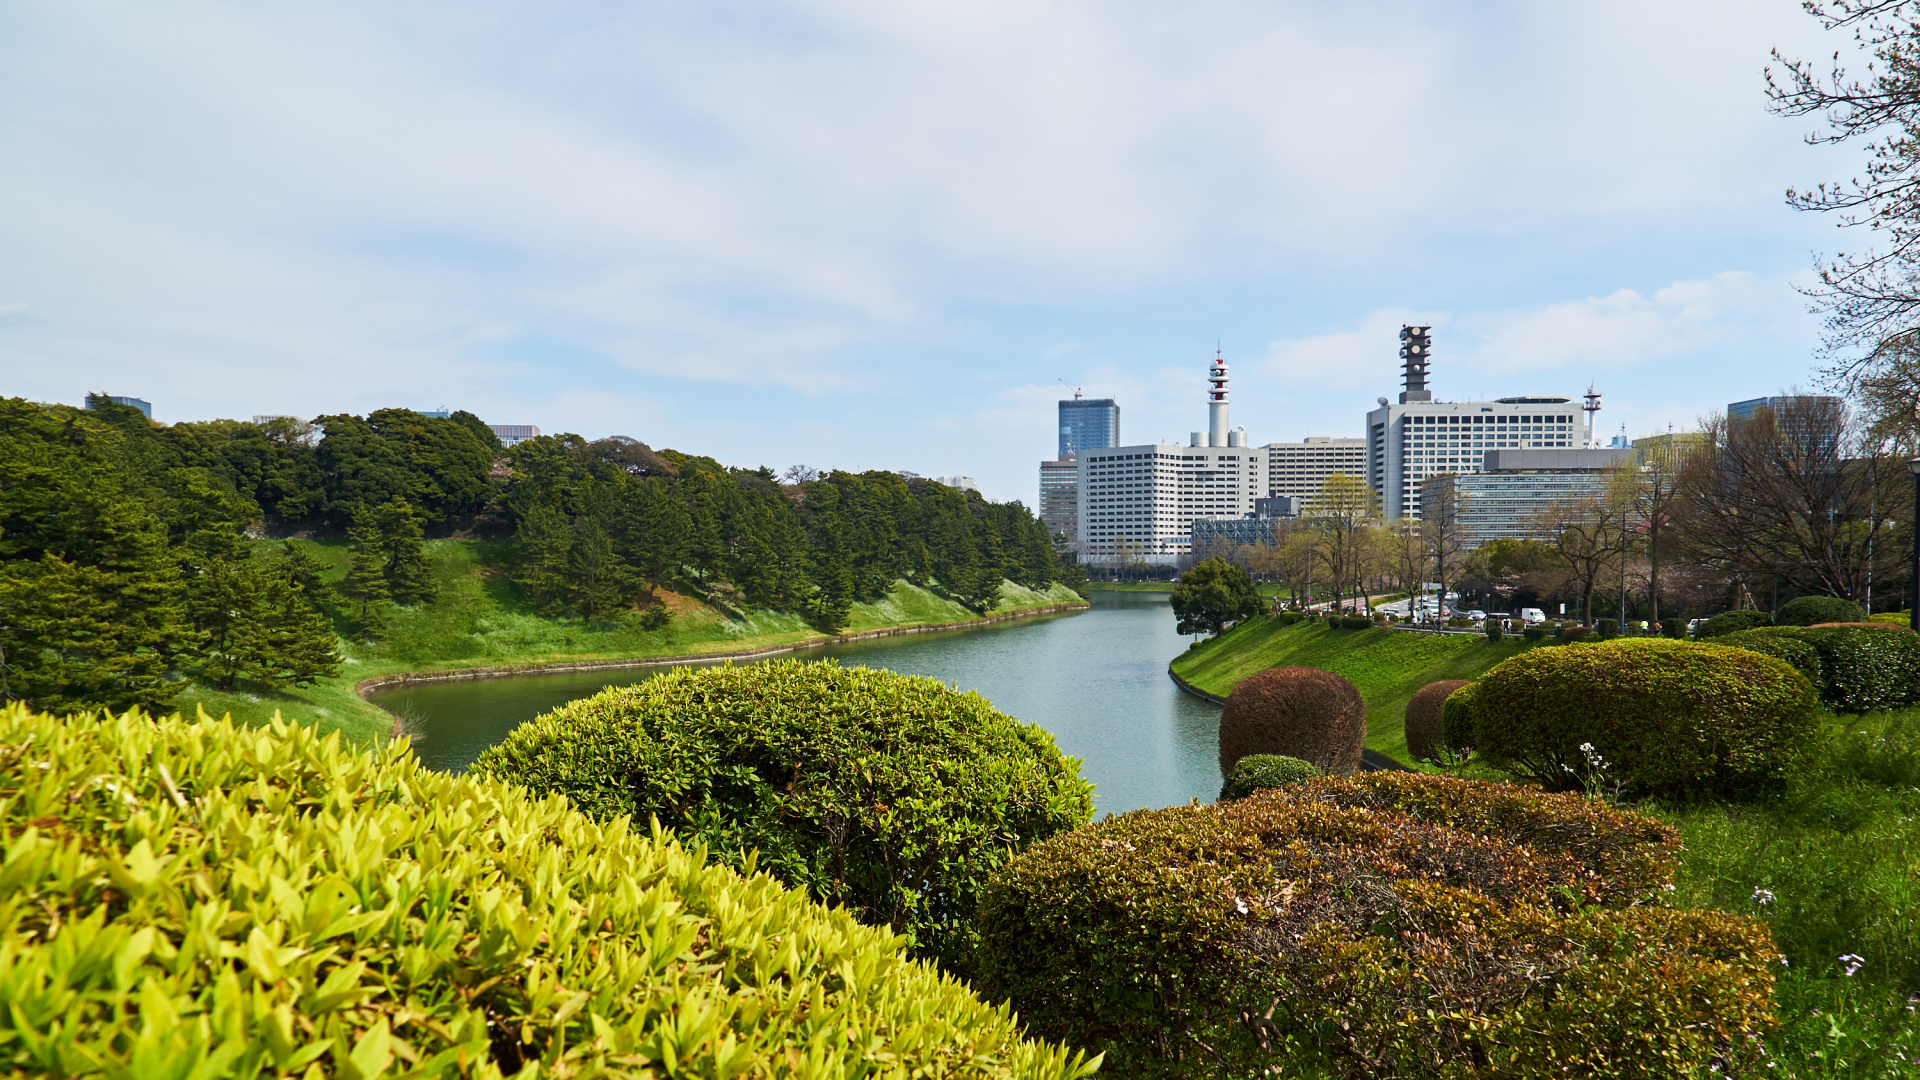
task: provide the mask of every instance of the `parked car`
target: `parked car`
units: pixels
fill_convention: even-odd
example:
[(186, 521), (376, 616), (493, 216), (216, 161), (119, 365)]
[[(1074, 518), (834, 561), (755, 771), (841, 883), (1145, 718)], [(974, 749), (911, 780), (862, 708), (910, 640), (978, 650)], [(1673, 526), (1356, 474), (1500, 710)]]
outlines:
[(1485, 611), (1477, 609), (1471, 609), (1464, 613), (1467, 617), (1477, 622), (1482, 621), (1488, 616)]
[(1522, 608), (1520, 612), (1521, 619), (1528, 625), (1537, 625), (1545, 622), (1547, 617), (1543, 610), (1535, 608)]

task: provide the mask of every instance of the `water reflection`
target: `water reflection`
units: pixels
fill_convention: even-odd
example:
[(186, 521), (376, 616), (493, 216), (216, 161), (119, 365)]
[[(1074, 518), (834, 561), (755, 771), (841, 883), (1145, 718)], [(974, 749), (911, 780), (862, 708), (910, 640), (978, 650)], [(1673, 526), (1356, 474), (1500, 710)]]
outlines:
[[(1166, 594), (1095, 592), (1089, 612), (984, 628), (853, 643), (797, 654), (810, 660), (832, 655), (842, 662), (929, 676), (988, 697), (998, 709), (1052, 731), (1063, 752), (1083, 759), (1083, 773), (1096, 783), (1098, 810), (1106, 813), (1212, 799), (1220, 785), (1216, 762), (1217, 708), (1179, 691), (1165, 675), (1166, 664), (1188, 644), (1176, 633)], [(421, 685), (371, 696), (378, 705), (414, 717), (421, 735), (415, 748), (423, 763), (459, 771), (524, 720), (604, 687), (640, 682), (665, 668), (641, 668)]]

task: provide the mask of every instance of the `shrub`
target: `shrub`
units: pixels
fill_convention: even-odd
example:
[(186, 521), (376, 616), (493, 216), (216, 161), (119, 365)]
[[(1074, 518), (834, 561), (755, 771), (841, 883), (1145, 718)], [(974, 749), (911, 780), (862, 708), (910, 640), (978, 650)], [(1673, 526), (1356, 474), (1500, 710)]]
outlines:
[(988, 874), (1028, 843), (1087, 822), (1091, 814), (1090, 788), (1044, 730), (999, 713), (981, 695), (956, 691), (933, 679), (823, 662), (785, 662), (677, 670), (577, 701), (522, 725), (475, 762), (475, 771), (521, 783), (538, 793), (563, 793), (596, 819), (651, 816), (738, 866), (756, 865), (827, 903), (844, 905), (868, 925), (888, 924), (911, 940), (913, 950), (962, 971), (972, 951), (974, 906)]
[(1696, 628), (1696, 639), (1705, 639), (1744, 630), (1772, 625), (1772, 617), (1766, 613), (1752, 610), (1736, 610), (1720, 614), (1706, 620)]
[(1062, 1049), (1025, 1041), (1008, 1010), (984, 1005), (963, 984), (903, 955), (903, 939), (807, 900), (764, 874), (742, 875), (661, 834), (589, 819), (558, 798), (537, 799), (506, 783), (426, 770), (400, 742), (374, 754), (281, 722), (244, 730), (226, 721), (36, 715), (13, 707), (0, 712), (0, 771), (7, 860), (0, 893), (5, 949), (0, 1068), (10, 1075), (237, 1078), (283, 1076), (406, 1077), (786, 1075), (802, 1060), (831, 1075), (954, 1074), (1063, 1079), (1087, 1071)]
[(1499, 620), (1491, 618), (1485, 621), (1484, 632), (1489, 641), (1497, 642), (1503, 638), (1503, 629)]
[(1323, 617), (1328, 629), (1337, 629), (1341, 624), (1342, 616), (1331, 610)]
[(1234, 687), (1221, 713), (1219, 728), (1219, 764), (1223, 778), (1231, 776), (1236, 762), (1251, 754), (1273, 754), (1301, 759), (1328, 773), (1350, 773), (1358, 769), (1365, 736), (1366, 705), (1358, 691), (1342, 676), (1309, 667), (1275, 667), (1250, 675)]
[(1369, 628), (1374, 624), (1368, 617), (1356, 615), (1342, 617), (1341, 622), (1342, 628), (1349, 630), (1360, 630)]
[(1611, 640), (1619, 635), (1619, 621), (1611, 618), (1602, 618), (1596, 620), (1594, 636), (1599, 640)]
[[(1733, 793), (1782, 779), (1811, 744), (1820, 728), (1814, 687), (1787, 663), (1757, 653), (1721, 645), (1642, 639), (1597, 644), (1589, 648), (1529, 651), (1498, 664), (1479, 679), (1472, 697), (1474, 748), (1488, 763), (1556, 790), (1576, 789), (1590, 780), (1604, 780), (1640, 791), (1668, 794)], [(1606, 776), (1596, 776), (1589, 755), (1596, 753), (1606, 761)]]
[(1861, 626), (1803, 627), (1780, 626), (1738, 632), (1721, 637), (1718, 641), (1782, 659), (1797, 668), (1812, 681), (1822, 702), (1835, 711), (1854, 713), (1920, 703), (1920, 638), (1897, 627), (1870, 624)]
[(1455, 616), (1447, 619), (1446, 625), (1450, 627), (1470, 627), (1472, 624), (1472, 620), (1464, 616)]
[(1474, 683), (1467, 683), (1445, 697), (1441, 710), (1443, 748), (1456, 760), (1462, 760), (1471, 754), (1475, 741), (1473, 726), (1473, 701), (1475, 693)]
[(982, 903), (983, 991), (1008, 998), (1031, 1030), (1107, 1051), (1107, 1071), (1130, 1077), (1307, 1075), (1324, 1061), (1343, 1076), (1607, 1077), (1678, 1076), (1751, 1064), (1758, 1050), (1751, 1037), (1770, 1027), (1772, 970), (1778, 956), (1762, 923), (1730, 914), (1676, 911), (1649, 903), (1671, 879), (1678, 843), (1670, 826), (1589, 800), (1433, 775), (1381, 772), (1313, 780), (1224, 804), (1137, 811), (1037, 844), (996, 874)]
[(1562, 628), (1559, 634), (1559, 640), (1569, 644), (1584, 641), (1590, 634), (1590, 627), (1575, 624), (1568, 624)]
[(1687, 620), (1683, 618), (1665, 618), (1660, 621), (1661, 634), (1665, 637), (1671, 639), (1684, 639), (1687, 635)]
[(1838, 623), (1867, 621), (1866, 613), (1857, 605), (1842, 598), (1825, 596), (1805, 596), (1790, 601), (1779, 608), (1773, 620), (1775, 626), (1809, 626), (1816, 623)]
[(1293, 757), (1267, 754), (1250, 754), (1236, 761), (1232, 774), (1225, 781), (1219, 797), (1219, 801), (1228, 801), (1245, 797), (1258, 790), (1281, 787), (1323, 775), (1321, 771), (1310, 763)]
[(1537, 624), (1533, 624), (1525, 627), (1522, 632), (1524, 640), (1535, 641), (1540, 641), (1545, 637), (1546, 631), (1543, 625)]
[(1277, 617), (1283, 625), (1292, 625), (1300, 622), (1303, 617), (1300, 612), (1292, 610), (1282, 610)]
[(1443, 704), (1454, 691), (1469, 684), (1464, 680), (1446, 680), (1428, 684), (1415, 693), (1406, 706), (1404, 726), (1405, 740), (1414, 759), (1445, 764), (1450, 756), (1447, 752), (1450, 748), (1444, 733)]

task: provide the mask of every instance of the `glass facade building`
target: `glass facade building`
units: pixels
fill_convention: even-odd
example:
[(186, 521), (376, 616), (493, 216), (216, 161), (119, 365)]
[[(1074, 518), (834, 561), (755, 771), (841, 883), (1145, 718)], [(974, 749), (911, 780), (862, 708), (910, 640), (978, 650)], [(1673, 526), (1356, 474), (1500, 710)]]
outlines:
[(1120, 408), (1113, 399), (1070, 399), (1058, 401), (1059, 432), (1058, 457), (1063, 458), (1090, 450), (1120, 446)]
[(1465, 549), (1472, 550), (1494, 539), (1544, 539), (1538, 518), (1556, 504), (1598, 498), (1606, 492), (1611, 468), (1628, 460), (1630, 450), (1607, 449), (1603, 450), (1511, 450), (1485, 453), (1483, 471), (1461, 473), (1452, 479), (1460, 499), (1458, 517)]

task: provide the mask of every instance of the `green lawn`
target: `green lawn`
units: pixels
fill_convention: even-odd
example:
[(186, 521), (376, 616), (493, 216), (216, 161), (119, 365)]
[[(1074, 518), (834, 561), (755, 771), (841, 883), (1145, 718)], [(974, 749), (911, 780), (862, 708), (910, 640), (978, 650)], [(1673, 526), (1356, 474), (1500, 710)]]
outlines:
[(1306, 666), (1332, 671), (1351, 681), (1368, 705), (1368, 747), (1412, 765), (1403, 735), (1404, 709), (1413, 694), (1427, 684), (1444, 679), (1473, 679), (1495, 664), (1537, 644), (1509, 637), (1495, 644), (1477, 635), (1449, 635), (1404, 631), (1327, 629), (1322, 620), (1307, 620), (1288, 626), (1269, 618), (1249, 619), (1225, 634), (1188, 651), (1173, 662), (1173, 671), (1200, 689), (1224, 696), (1246, 676), (1276, 666)]
[[(433, 603), (392, 609), (389, 629), (375, 642), (342, 640), (341, 651), (347, 660), (340, 677), (311, 686), (274, 692), (243, 687), (232, 693), (193, 683), (172, 704), (189, 715), (197, 708), (255, 724), (278, 712), (298, 722), (339, 729), (355, 740), (374, 743), (389, 734), (391, 716), (360, 698), (354, 688), (361, 680), (400, 672), (537, 665), (580, 661), (752, 652), (826, 638), (795, 614), (754, 611), (737, 621), (689, 597), (670, 596), (671, 625), (656, 631), (644, 630), (634, 618), (588, 624), (580, 618), (541, 616), (507, 575), (512, 546), (507, 542), (442, 540), (427, 542), (439, 593)], [(848, 632), (975, 619), (973, 611), (901, 580), (890, 596), (874, 604), (856, 604)], [(1061, 584), (1039, 593), (1007, 582), (995, 614), (1009, 614), (1083, 600)], [(329, 567), (328, 580), (339, 581), (351, 556), (343, 541), (296, 541)], [(261, 542), (262, 556), (278, 549), (280, 541)], [(345, 634), (350, 628), (343, 618), (336, 627)]]

